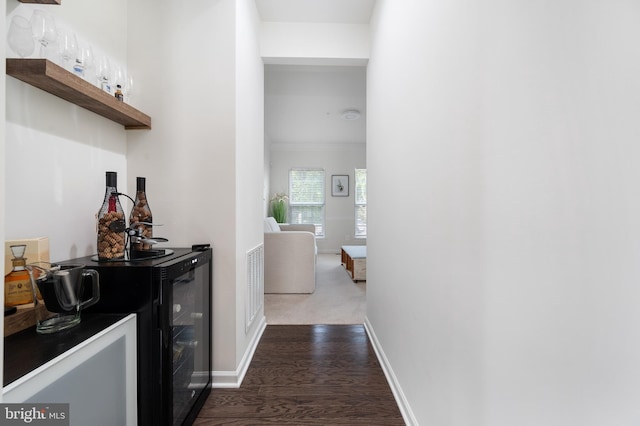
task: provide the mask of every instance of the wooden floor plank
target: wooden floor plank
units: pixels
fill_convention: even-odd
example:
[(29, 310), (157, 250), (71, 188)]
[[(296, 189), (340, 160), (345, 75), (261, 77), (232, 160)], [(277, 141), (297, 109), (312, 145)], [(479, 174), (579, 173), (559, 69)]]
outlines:
[(363, 326), (321, 325), (297, 325), (293, 326), (267, 326), (241, 387), (237, 389), (213, 389), (194, 424), (199, 425), (363, 425), (405, 425), (380, 365), (370, 344)]

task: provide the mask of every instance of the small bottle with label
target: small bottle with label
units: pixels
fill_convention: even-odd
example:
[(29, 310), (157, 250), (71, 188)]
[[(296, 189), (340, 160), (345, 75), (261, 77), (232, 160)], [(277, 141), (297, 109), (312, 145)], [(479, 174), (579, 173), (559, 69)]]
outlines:
[(116, 86), (116, 90), (114, 95), (115, 97), (118, 101), (122, 101), (124, 100), (124, 96), (122, 90), (122, 88), (120, 84), (117, 84)]
[(15, 306), (33, 303), (33, 290), (28, 272), (25, 267), (26, 263), (24, 256), (26, 245), (13, 245), (9, 247), (14, 257), (12, 260), (12, 271), (5, 276), (5, 306)]

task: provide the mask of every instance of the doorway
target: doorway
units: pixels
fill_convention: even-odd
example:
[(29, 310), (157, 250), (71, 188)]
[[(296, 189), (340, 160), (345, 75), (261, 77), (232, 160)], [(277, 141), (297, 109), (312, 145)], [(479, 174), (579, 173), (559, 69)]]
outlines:
[[(366, 169), (366, 66), (265, 65), (265, 195), (265, 213), (269, 211), (268, 200), (276, 193), (288, 193), (289, 170), (302, 167), (323, 169), (325, 174), (324, 235), (317, 239), (318, 253), (316, 281), (316, 291), (310, 295), (291, 294), (283, 295), (265, 294), (265, 313), (268, 324), (339, 324), (362, 323), (366, 306), (365, 282), (353, 283), (340, 263), (340, 246), (366, 244), (366, 239), (356, 235), (355, 214), (355, 169)], [(349, 175), (349, 190), (347, 196), (331, 196), (331, 179), (332, 175)], [(359, 116), (353, 119), (353, 111)]]

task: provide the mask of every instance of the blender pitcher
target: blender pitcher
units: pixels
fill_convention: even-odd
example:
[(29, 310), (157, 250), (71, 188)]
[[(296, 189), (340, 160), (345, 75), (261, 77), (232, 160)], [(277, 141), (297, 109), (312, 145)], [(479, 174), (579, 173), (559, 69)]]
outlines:
[[(96, 303), (99, 299), (99, 277), (97, 271), (90, 269), (86, 269), (84, 265), (76, 264), (58, 265), (41, 262), (36, 264), (30, 264), (26, 266), (29, 273), (34, 295), (36, 324), (36, 332), (43, 334), (55, 333), (75, 326), (80, 323), (80, 311)], [(83, 301), (84, 292), (84, 286), (87, 280), (91, 280), (91, 297)]]

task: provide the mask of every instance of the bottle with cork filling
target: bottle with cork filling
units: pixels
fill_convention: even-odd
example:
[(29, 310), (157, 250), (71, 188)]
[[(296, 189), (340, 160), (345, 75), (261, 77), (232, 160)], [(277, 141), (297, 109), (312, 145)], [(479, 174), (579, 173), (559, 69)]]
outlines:
[[(151, 239), (153, 236), (152, 224), (153, 220), (151, 211), (148, 202), (146, 194), (146, 178), (142, 177), (137, 177), (136, 183), (137, 185), (136, 196), (134, 201), (134, 205), (131, 211), (129, 219), (130, 227), (136, 231), (136, 236), (141, 237), (144, 239)], [(136, 250), (141, 251), (146, 250), (150, 250), (152, 245), (143, 241), (132, 243), (131, 246), (132, 250)]]
[(125, 243), (126, 225), (124, 211), (120, 203), (117, 193), (117, 172), (106, 172), (106, 189), (103, 203), (98, 213), (97, 234), (97, 247), (99, 260), (112, 260), (124, 258), (125, 254)]

